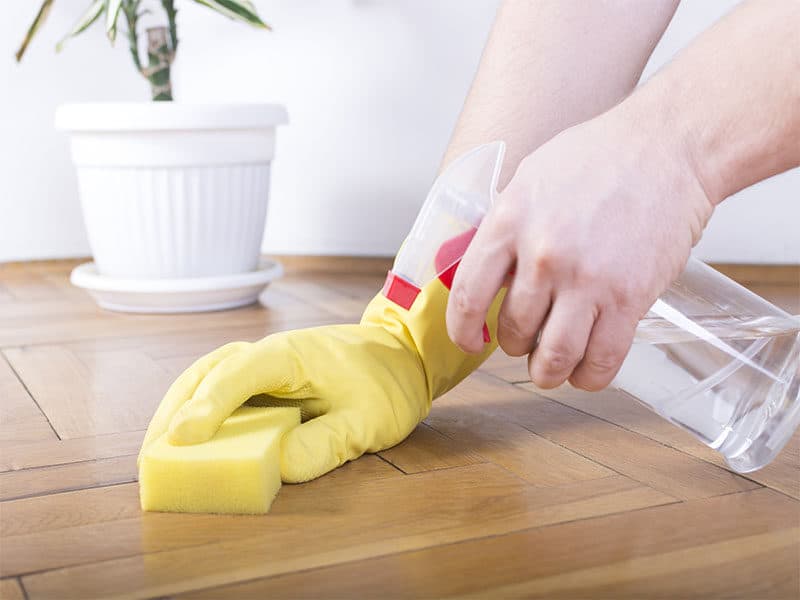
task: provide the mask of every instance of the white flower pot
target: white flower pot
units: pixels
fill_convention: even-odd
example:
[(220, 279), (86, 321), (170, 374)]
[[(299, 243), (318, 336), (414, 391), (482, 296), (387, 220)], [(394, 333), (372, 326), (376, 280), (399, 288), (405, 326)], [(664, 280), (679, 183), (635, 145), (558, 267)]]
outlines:
[(166, 279), (210, 277), (248, 272), (257, 268), (265, 223), (271, 163), (275, 145), (275, 127), (287, 121), (286, 109), (277, 105), (191, 105), (168, 102), (126, 104), (76, 104), (61, 106), (56, 113), (56, 127), (70, 132), (72, 157), (77, 170), (80, 197), (91, 249), (98, 272), (104, 276), (132, 279)]

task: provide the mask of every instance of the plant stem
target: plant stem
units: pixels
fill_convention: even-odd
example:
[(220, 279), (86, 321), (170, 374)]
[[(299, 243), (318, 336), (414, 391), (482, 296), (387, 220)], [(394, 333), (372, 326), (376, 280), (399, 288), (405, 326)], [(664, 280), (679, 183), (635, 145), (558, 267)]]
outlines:
[(173, 59), (173, 60), (178, 47), (178, 41), (176, 23), (176, 15), (177, 11), (174, 7), (174, 0), (162, 0), (162, 5), (167, 15), (170, 38), (170, 47)]
[(172, 96), (170, 72), (170, 66), (172, 59), (172, 50), (167, 40), (168, 28), (162, 26), (147, 29), (148, 45), (148, 53), (149, 65), (141, 71), (150, 82), (153, 101), (172, 101)]
[(139, 55), (138, 46), (137, 26), (139, 17), (138, 10), (139, 0), (124, 0), (121, 7), (125, 15), (127, 26), (127, 33), (129, 44), (129, 49), (135, 66), (138, 71), (142, 72), (142, 67)]

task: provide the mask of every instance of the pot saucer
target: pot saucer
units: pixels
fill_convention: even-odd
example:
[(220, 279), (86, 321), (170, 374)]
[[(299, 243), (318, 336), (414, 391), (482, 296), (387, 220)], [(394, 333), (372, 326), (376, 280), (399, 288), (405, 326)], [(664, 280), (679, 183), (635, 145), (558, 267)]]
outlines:
[(100, 307), (114, 311), (140, 313), (178, 313), (215, 311), (239, 307), (255, 303), (263, 290), (270, 282), (284, 274), (280, 262), (262, 257), (255, 271), (222, 276), (179, 279), (128, 279), (105, 276), (99, 273), (94, 262), (83, 263), (72, 270), (70, 279), (72, 284), (88, 291)]

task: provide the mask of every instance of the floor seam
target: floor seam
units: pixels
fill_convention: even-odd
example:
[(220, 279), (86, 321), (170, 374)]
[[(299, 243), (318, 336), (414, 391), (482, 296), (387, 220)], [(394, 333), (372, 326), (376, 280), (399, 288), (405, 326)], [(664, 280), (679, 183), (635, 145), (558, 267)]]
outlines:
[(8, 469), (0, 471), (0, 475), (8, 473), (19, 473), (29, 471), (74, 465), (96, 462), (112, 460), (116, 458), (123, 458), (138, 455), (138, 452), (128, 452), (130, 453), (116, 454), (105, 457), (100, 457), (55, 463), (37, 466), (17, 468), (18, 469)]
[(110, 482), (105, 482), (100, 484), (81, 487), (70, 487), (39, 493), (27, 494), (19, 496), (11, 497), (0, 500), (0, 504), (7, 502), (36, 498), (67, 493), (111, 487), (133, 483), (139, 481), (135, 476), (134, 478)]
[(15, 368), (6, 354), (4, 349), (0, 348), (0, 354), (26, 392), (45, 420), (58, 440), (62, 439), (53, 425), (46, 413), (42, 408), (20, 375)]

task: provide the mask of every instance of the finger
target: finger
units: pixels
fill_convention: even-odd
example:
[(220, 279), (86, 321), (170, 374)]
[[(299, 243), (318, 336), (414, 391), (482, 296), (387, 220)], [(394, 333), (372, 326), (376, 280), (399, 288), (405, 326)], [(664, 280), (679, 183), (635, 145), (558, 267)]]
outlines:
[(267, 338), (266, 342), (252, 345), (248, 350), (232, 355), (216, 365), (197, 387), (192, 397), (175, 414), (169, 425), (169, 442), (178, 445), (201, 443), (211, 438), (225, 419), (252, 396), (264, 393), (279, 397), (294, 398), (310, 394), (305, 385), (307, 380), (300, 373), (301, 360), (289, 344), (285, 344), (274, 338)]
[(502, 304), (498, 319), (498, 343), (509, 356), (523, 356), (533, 351), (540, 330), (551, 305), (551, 287), (545, 279), (538, 276), (536, 270), (522, 266), (521, 259), (517, 265), (516, 271)]
[(198, 359), (177, 378), (170, 387), (159, 405), (148, 427), (142, 446), (143, 448), (166, 432), (173, 417), (183, 404), (191, 398), (199, 384), (218, 363), (232, 355), (247, 348), (251, 344), (246, 342), (234, 342), (225, 345)]
[(485, 343), (483, 329), (487, 313), (504, 280), (507, 273), (513, 262), (513, 256), (504, 217), (498, 217), (498, 210), (486, 216), (463, 257), (456, 272), (448, 300), (446, 319), (448, 334), (452, 341), (466, 352), (477, 353), (482, 351)]
[(590, 304), (574, 294), (559, 294), (555, 299), (542, 331), (539, 343), (529, 359), (529, 371), (533, 382), (541, 388), (548, 389), (558, 386), (566, 380), (583, 357), (595, 318), (596, 312)]
[(638, 321), (635, 315), (625, 312), (602, 310), (595, 323), (589, 338), (585, 356), (575, 368), (569, 382), (576, 387), (592, 391), (600, 390), (608, 385), (617, 374), (630, 348)]
[(314, 479), (334, 469), (348, 461), (359, 457), (368, 450), (368, 443), (363, 434), (367, 429), (363, 421), (363, 415), (356, 410), (333, 411), (304, 423), (285, 434), (281, 444), (281, 474), (283, 482), (298, 483)]

